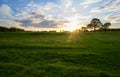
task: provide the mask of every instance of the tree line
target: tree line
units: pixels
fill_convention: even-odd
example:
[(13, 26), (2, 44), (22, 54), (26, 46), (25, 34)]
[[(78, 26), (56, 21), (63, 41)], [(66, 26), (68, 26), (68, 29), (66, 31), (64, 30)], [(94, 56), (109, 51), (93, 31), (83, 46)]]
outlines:
[(0, 26), (0, 32), (22, 32), (26, 30), (22, 29), (14, 27), (9, 28)]
[(107, 28), (108, 30), (110, 25), (111, 27), (111, 23), (109, 22), (107, 22), (103, 24), (100, 20), (101, 19), (95, 18), (93, 18), (89, 24), (85, 27), (80, 28), (85, 31), (86, 30), (90, 29), (94, 31), (96, 31), (96, 29), (101, 30), (107, 31)]

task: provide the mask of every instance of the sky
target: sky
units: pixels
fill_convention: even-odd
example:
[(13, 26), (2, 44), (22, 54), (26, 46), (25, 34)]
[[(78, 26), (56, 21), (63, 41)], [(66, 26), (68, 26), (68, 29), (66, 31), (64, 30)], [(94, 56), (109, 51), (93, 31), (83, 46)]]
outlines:
[(111, 28), (120, 28), (120, 0), (0, 0), (0, 24), (1, 26), (10, 27), (15, 27), (22, 28), (26, 30), (37, 31), (41, 31), (48, 30), (46, 31), (53, 30), (67, 30), (71, 31), (72, 30), (81, 28), (82, 26), (86, 26), (89, 22), (90, 24), (91, 19), (95, 18), (99, 18), (103, 24), (106, 22), (110, 22), (112, 23)]

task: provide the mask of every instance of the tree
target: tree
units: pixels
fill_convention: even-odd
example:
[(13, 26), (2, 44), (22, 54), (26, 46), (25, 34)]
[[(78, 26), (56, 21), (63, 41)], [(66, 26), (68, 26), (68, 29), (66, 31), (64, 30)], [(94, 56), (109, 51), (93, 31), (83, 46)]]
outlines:
[(9, 28), (0, 26), (0, 32), (5, 32), (9, 31)]
[(106, 22), (103, 26), (102, 24), (102, 27), (106, 32), (107, 30), (111, 24), (110, 22)]
[(98, 18), (94, 18), (92, 19), (90, 25), (91, 23), (91, 26), (94, 30), (95, 32), (96, 28), (98, 28), (102, 26), (102, 23), (101, 22)]
[(86, 27), (82, 27), (80, 28), (84, 31), (88, 31), (86, 30), (87, 28)]
[(12, 27), (8, 30), (10, 30), (10, 32), (20, 32), (24, 31), (24, 29), (16, 28), (17, 27)]
[(88, 24), (87, 27), (87, 29), (93, 29), (93, 25), (92, 24)]

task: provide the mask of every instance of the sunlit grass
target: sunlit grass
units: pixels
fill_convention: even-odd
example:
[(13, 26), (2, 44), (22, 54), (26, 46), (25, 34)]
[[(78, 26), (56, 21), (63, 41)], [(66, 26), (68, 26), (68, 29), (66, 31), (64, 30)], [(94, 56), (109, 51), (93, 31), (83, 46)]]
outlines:
[(78, 32), (64, 33), (28, 33), (24, 32), (26, 33), (0, 33), (0, 76), (3, 77), (22, 77), (20, 76), (26, 77), (24, 76), (31, 77), (81, 77), (119, 77), (120, 75), (120, 61), (119, 63), (120, 54), (119, 50), (120, 50), (119, 46), (120, 44), (120, 35), (119, 37), (120, 32), (82, 32), (76, 33)]

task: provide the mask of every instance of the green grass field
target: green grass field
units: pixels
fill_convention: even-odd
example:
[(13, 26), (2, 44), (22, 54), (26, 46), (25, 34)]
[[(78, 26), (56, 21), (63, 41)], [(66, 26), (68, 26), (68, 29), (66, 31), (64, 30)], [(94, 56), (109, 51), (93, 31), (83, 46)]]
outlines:
[(120, 77), (120, 32), (89, 32), (69, 33), (39, 33), (26, 32), (22, 33), (0, 33), (0, 77)]

